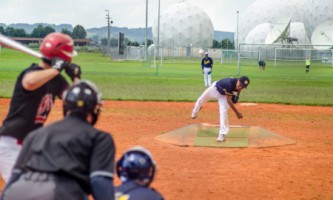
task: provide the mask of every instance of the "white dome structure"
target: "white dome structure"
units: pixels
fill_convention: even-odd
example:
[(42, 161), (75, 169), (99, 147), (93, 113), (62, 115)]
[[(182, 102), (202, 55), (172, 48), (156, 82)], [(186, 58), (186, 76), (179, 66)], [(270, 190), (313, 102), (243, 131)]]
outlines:
[[(214, 37), (214, 28), (210, 18), (202, 9), (186, 2), (182, 2), (169, 6), (165, 13), (161, 14), (160, 19), (160, 24), (159, 45), (166, 46), (181, 46), (185, 47), (187, 46), (200, 47), (204, 49), (208, 47), (212, 46), (213, 41)], [(157, 19), (153, 25), (152, 32), (154, 44), (157, 44), (158, 30)]]
[(245, 43), (260, 44), (266, 43), (265, 42), (265, 40), (268, 33), (270, 29), (270, 23), (263, 23), (258, 25), (250, 31), (247, 35), (245, 39)]
[[(265, 42), (266, 36), (267, 36), (269, 32), (271, 27), (270, 23), (264, 23), (257, 26), (250, 31), (247, 36), (245, 40), (245, 43), (250, 44), (264, 44)], [(304, 26), (304, 24), (300, 22), (294, 22), (290, 24), (290, 32), (289, 37), (298, 40), (293, 42), (293, 43), (302, 44), (310, 44), (310, 40), (306, 33)]]
[[(315, 49), (322, 50), (326, 50), (331, 49), (331, 48), (333, 45), (333, 21), (325, 21), (325, 22), (321, 24), (313, 31), (311, 39), (312, 44)], [(317, 45), (326, 45), (324, 46), (315, 46)]]
[[(240, 13), (239, 26), (239, 38), (238, 36), (239, 43), (245, 42), (246, 37), (250, 32), (253, 29), (257, 26), (264, 23), (275, 23), (279, 21), (283, 16), (291, 16), (291, 23), (296, 22), (304, 22), (304, 7), (306, 0), (282, 0), (278, 1), (262, 0), (257, 0), (247, 8), (247, 9), (244, 13)], [(237, 37), (236, 32), (235, 37), (236, 39)]]
[(333, 11), (332, 13), (333, 5), (333, 1), (331, 0), (308, 0), (308, 2), (305, 6), (305, 18), (304, 22), (306, 30), (309, 36), (310, 37), (311, 37), (313, 32), (319, 24), (321, 24), (326, 21), (331, 20), (333, 20)]
[(294, 22), (290, 24), (290, 35), (288, 35), (292, 38), (296, 38), (297, 40), (297, 44), (310, 44), (310, 40), (307, 34), (303, 23), (301, 22)]
[(305, 6), (305, 18), (304, 22), (306, 30), (308, 34), (311, 39), (311, 43), (313, 44), (315, 49), (330, 49), (330, 47), (318, 46), (314, 46), (317, 44), (321, 44), (332, 45), (332, 41), (333, 35), (332, 26), (331, 24), (333, 20), (333, 0), (308, 0), (308, 2)]

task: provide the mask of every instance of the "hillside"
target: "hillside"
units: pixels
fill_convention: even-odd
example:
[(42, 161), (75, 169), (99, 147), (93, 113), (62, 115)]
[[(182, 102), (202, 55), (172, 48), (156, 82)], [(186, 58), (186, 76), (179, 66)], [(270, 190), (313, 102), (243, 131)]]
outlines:
[[(116, 38), (118, 37), (118, 33), (120, 32), (124, 33), (126, 38), (130, 39), (132, 41), (136, 41), (140, 42), (140, 43), (144, 41), (144, 33), (145, 29), (143, 28), (135, 28), (119, 27), (111, 26), (111, 38)], [(32, 24), (21, 23), (13, 24), (5, 25), (7, 24), (0, 23), (0, 27), (1, 26), (5, 28), (8, 26), (16, 28), (24, 29), (26, 32), (30, 34), (38, 25), (49, 26), (53, 28), (58, 32), (61, 32), (62, 29), (66, 29), (70, 31), (74, 30), (73, 29), (73, 26), (69, 24), (60, 24), (60, 25), (40, 23)], [(107, 36), (107, 26), (103, 27), (86, 29), (88, 39), (93, 37), (96, 36), (100, 39), (108, 37)], [(233, 40), (234, 37), (234, 33), (232, 32), (214, 31), (214, 39), (218, 41), (220, 41), (226, 38)], [(152, 29), (150, 26), (147, 31), (147, 37), (148, 39), (152, 39)]]

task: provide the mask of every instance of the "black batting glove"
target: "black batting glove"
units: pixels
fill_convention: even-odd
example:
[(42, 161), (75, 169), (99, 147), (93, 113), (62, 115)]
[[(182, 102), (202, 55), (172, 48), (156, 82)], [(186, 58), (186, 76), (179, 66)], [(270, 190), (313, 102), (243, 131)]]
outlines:
[(51, 60), (51, 64), (52, 68), (56, 69), (60, 72), (59, 73), (61, 73), (61, 71), (69, 65), (69, 62), (66, 61), (59, 58), (54, 58)]
[(73, 63), (69, 64), (68, 66), (66, 66), (65, 70), (66, 74), (70, 77), (73, 82), (75, 78), (79, 78), (80, 80), (81, 76), (81, 67), (79, 65)]

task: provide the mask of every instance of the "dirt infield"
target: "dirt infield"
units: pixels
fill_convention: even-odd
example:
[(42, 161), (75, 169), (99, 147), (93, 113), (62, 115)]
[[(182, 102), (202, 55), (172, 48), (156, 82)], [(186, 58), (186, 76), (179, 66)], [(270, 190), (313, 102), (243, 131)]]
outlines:
[[(117, 148), (117, 160), (125, 150), (134, 145), (142, 145), (149, 149), (155, 157), (158, 167), (158, 171), (153, 186), (169, 200), (183, 199), (187, 200), (220, 199), (240, 200), (257, 199), (312, 199), (328, 200), (333, 198), (333, 107), (318, 107), (260, 104), (253, 106), (245, 106), (237, 105), (239, 109), (244, 115), (244, 119), (238, 120), (233, 112), (229, 111), (230, 125), (243, 125), (260, 126), (286, 137), (296, 141), (296, 145), (292, 145), (270, 148), (216, 148), (194, 147), (179, 147), (154, 140), (154, 136), (194, 123), (204, 123), (219, 124), (217, 103), (213, 102), (205, 104), (196, 120), (190, 119), (191, 110), (194, 103), (146, 102), (131, 102), (105, 101), (104, 109), (97, 127), (111, 132), (114, 137)], [(58, 100), (50, 116), (48, 123), (62, 118), (61, 103)], [(0, 119), (4, 118), (8, 109), (8, 99), (0, 99)], [(0, 182), (0, 190), (3, 186), (3, 182)], [(119, 185), (119, 179), (114, 182)]]

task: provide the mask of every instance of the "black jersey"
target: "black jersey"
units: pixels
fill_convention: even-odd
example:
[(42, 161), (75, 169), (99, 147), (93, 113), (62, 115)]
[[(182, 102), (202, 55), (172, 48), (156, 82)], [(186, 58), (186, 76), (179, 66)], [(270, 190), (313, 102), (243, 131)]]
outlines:
[(3, 127), (0, 128), (0, 135), (4, 135), (11, 136), (20, 140), (23, 140), (29, 132), (33, 130), (42, 126), (46, 120), (50, 111), (52, 107), (56, 96), (61, 97), (63, 91), (68, 87), (68, 83), (62, 75), (58, 75), (48, 82), (39, 88), (33, 91), (28, 91), (23, 88), (22, 84), (22, 80), (25, 74), (29, 72), (43, 69), (36, 64), (32, 64), (29, 68), (25, 69), (19, 76), (17, 79), (11, 101), (9, 111), (3, 123)]
[(232, 96), (233, 92), (235, 92), (237, 91), (236, 86), (238, 79), (236, 78), (225, 78), (216, 82), (216, 86), (217, 90), (220, 94), (225, 95)]
[(75, 180), (87, 194), (91, 194), (90, 187), (90, 177), (97, 176), (104, 176), (113, 178), (114, 168), (114, 162), (115, 148), (113, 139), (111, 135), (95, 128), (83, 119), (72, 116), (67, 116), (62, 120), (45, 127), (37, 129), (29, 134), (23, 143), (23, 148), (13, 169), (17, 169), (24, 172), (31, 171), (46, 172), (65, 177), (69, 177)]
[(116, 188), (116, 199), (114, 200), (162, 200), (164, 199), (162, 195), (152, 188), (150, 188), (140, 185), (137, 183), (133, 181), (126, 181)]

